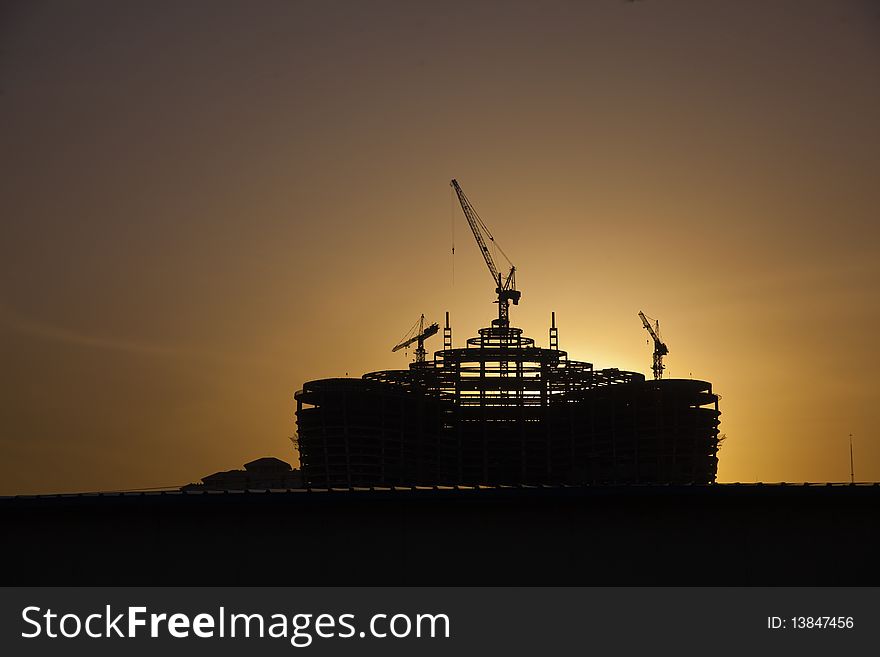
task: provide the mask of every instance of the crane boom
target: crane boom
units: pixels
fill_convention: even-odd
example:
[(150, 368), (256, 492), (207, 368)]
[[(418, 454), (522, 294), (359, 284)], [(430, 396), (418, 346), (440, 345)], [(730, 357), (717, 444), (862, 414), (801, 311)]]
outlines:
[(645, 328), (648, 332), (655, 343), (660, 343), (662, 342), (652, 326), (642, 311), (638, 313), (642, 321)]
[(488, 228), (479, 216), (456, 180), (452, 179), (450, 185), (454, 188), (466, 219), (496, 286), (496, 293), (498, 294), (499, 316), (497, 320), (493, 320), (493, 324), (505, 327), (509, 325), (509, 302), (511, 301), (517, 306), (522, 293), (516, 290), (515, 277), (516, 269), (501, 249), (497, 247), (510, 265), (510, 270), (505, 279), (500, 273), (483, 237), (483, 233), (497, 246), (494, 238)]
[(661, 379), (665, 368), (663, 361), (663, 357), (669, 353), (668, 347), (661, 339), (659, 335), (659, 320), (655, 320), (656, 326), (652, 326), (650, 322), (643, 312), (640, 310), (638, 314), (641, 319), (644, 326), (653, 340), (654, 344), (653, 361), (652, 369), (656, 380)]
[[(424, 340), (435, 334), (439, 331), (439, 324), (435, 322), (425, 328), (424, 323), (425, 318), (423, 313), (416, 324), (418, 328), (417, 334), (412, 337), (406, 338), (402, 341), (392, 348), (392, 352), (396, 352), (417, 342), (417, 348), (415, 352), (416, 357), (415, 362), (420, 363), (425, 362), (426, 355), (426, 351), (424, 347)], [(410, 333), (415, 330), (415, 326), (411, 329)]]
[[(454, 188), (466, 218), (489, 270), (496, 285), (499, 282), (500, 274), (483, 237), (480, 226), (481, 222), (476, 212), (461, 188), (457, 180), (453, 179), (450, 184)], [(486, 231), (489, 235), (491, 240), (491, 235)]]
[(400, 343), (393, 348), (391, 352), (396, 352), (409, 346), (414, 343), (427, 338), (437, 333), (439, 329), (439, 325), (435, 323), (428, 326), (422, 333)]

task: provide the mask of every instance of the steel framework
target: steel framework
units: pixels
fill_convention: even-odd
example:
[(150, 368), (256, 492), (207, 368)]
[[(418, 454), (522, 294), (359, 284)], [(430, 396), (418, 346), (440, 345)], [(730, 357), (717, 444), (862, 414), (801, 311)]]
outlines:
[(717, 467), (719, 404), (709, 382), (690, 380), (645, 381), (643, 374), (615, 369), (595, 370), (590, 362), (571, 360), (559, 347), (554, 316), (550, 330), (550, 348), (540, 348), (521, 329), (494, 323), (466, 341), (465, 348), (452, 348), (448, 318), (443, 350), (435, 352), (435, 359), (412, 363), (408, 369), (365, 373), (361, 379), (331, 379), (309, 382), (296, 395), (300, 460), (305, 479), (315, 486), (468, 484), (473, 485), (595, 483), (714, 483)]

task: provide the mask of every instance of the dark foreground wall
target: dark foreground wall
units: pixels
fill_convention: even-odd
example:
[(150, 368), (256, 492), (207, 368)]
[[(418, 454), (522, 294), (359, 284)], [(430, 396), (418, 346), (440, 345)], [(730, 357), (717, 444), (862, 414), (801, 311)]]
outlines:
[(304, 585), (356, 584), (511, 585), (880, 585), (880, 564), (875, 551), (880, 542), (880, 485), (858, 486), (741, 485), (577, 488), (126, 494), (122, 495), (1, 498), (0, 505), (2, 585), (197, 584)]

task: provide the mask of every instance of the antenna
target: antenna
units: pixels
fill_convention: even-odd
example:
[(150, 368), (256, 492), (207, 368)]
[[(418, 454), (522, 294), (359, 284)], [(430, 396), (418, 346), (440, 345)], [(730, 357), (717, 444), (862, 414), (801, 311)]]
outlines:
[(853, 446), (852, 439), (853, 435), (851, 432), (849, 435), (850, 458), (851, 464), (851, 484), (854, 484), (854, 469), (853, 450)]

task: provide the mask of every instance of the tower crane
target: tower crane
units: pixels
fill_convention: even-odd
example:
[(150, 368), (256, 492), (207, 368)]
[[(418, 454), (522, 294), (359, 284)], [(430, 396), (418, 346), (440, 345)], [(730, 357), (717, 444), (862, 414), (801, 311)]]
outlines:
[[(509, 327), (509, 302), (517, 306), (522, 293), (516, 290), (515, 277), (516, 269), (498, 245), (488, 228), (476, 212), (456, 180), (452, 179), (450, 183), (457, 195), (463, 211), (495, 284), (498, 297), (498, 319), (491, 322), (498, 327)], [(483, 237), (484, 233), (489, 240), (493, 242), (504, 257), (510, 267), (506, 278), (500, 273)]]
[(663, 357), (669, 353), (668, 347), (660, 338), (659, 320), (655, 320), (654, 327), (641, 310), (638, 314), (641, 319), (645, 328), (653, 340), (654, 344), (653, 359), (653, 364), (652, 368), (655, 380), (661, 380), (665, 367), (663, 363)]
[[(420, 318), (407, 334), (403, 340), (392, 349), (392, 352), (396, 352), (417, 342), (417, 347), (415, 351), (415, 363), (424, 363), (426, 358), (426, 351), (424, 347), (424, 340), (437, 333), (439, 329), (439, 324), (435, 322), (425, 328), (425, 317), (423, 313)], [(417, 330), (416, 335), (411, 335)]]

